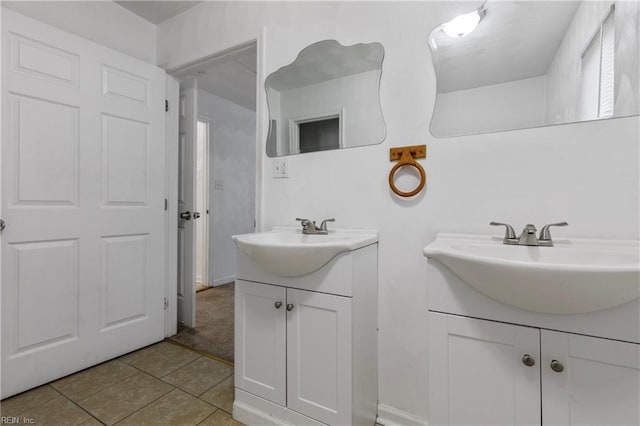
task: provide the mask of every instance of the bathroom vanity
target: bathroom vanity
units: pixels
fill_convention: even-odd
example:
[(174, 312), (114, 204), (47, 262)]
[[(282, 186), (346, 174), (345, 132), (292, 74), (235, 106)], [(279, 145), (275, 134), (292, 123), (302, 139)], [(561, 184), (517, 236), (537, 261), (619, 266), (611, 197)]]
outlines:
[[(505, 247), (499, 238), (469, 235), (439, 234), (434, 242), (426, 247), (429, 311), (429, 423), (435, 425), (474, 424), (524, 424), (563, 425), (640, 424), (640, 305), (638, 299), (638, 243), (633, 241), (613, 242), (590, 240), (567, 240), (557, 242), (556, 247)], [(600, 287), (623, 294), (618, 303), (602, 309), (595, 309), (596, 286), (583, 276), (586, 292), (574, 287), (573, 276), (590, 269), (592, 277), (608, 270), (601, 278)], [(523, 292), (517, 307), (504, 302), (517, 299), (516, 294), (488, 296), (497, 289), (484, 282), (491, 272), (498, 284), (509, 274), (513, 282), (503, 281), (504, 292), (517, 291)], [(526, 288), (516, 281), (517, 274), (530, 267), (525, 276), (549, 273), (544, 282), (528, 282)], [(636, 294), (628, 293), (635, 283)]]
[(236, 236), (237, 254), (235, 309), (235, 398), (233, 409), (234, 418), (246, 424), (373, 425), (376, 419), (377, 393), (377, 231), (332, 231), (327, 235), (302, 235), (298, 229), (281, 227), (272, 232)]

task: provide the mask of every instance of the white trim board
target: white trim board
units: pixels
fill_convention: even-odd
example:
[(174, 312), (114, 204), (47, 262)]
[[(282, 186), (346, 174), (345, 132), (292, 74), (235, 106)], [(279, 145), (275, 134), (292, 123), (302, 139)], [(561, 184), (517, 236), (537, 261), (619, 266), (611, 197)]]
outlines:
[(235, 281), (236, 278), (234, 274), (230, 276), (224, 277), (214, 280), (211, 284), (212, 287), (216, 287), (221, 285), (228, 284)]
[(377, 423), (386, 426), (428, 426), (428, 421), (425, 419), (415, 415), (391, 406), (378, 403), (378, 410)]

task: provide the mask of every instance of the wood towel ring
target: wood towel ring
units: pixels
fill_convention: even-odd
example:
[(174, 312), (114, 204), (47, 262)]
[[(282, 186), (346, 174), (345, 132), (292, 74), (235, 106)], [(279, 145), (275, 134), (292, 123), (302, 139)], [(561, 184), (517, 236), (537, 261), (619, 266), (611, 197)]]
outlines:
[[(418, 158), (426, 158), (426, 145), (420, 145), (416, 146), (411, 146), (391, 148), (390, 151), (390, 161), (398, 161), (390, 171), (388, 179), (390, 187), (394, 193), (402, 197), (411, 197), (421, 192), (425, 185), (426, 181), (426, 174), (423, 168), (415, 159)], [(397, 188), (394, 181), (396, 172), (403, 166), (411, 166), (416, 168), (420, 174), (420, 182), (414, 190), (407, 192), (402, 191)]]

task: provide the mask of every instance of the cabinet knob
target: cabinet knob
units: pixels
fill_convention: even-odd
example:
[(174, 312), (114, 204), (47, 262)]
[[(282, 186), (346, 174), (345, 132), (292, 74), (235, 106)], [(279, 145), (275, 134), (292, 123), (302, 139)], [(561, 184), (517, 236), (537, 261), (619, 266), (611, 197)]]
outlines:
[(294, 309), (294, 305), (292, 304), (287, 304), (286, 307), (287, 311), (292, 311)]
[(564, 368), (563, 364), (556, 360), (552, 360), (550, 364), (550, 368), (555, 372), (559, 373), (563, 371), (564, 369)]
[(524, 354), (522, 358), (522, 363), (527, 366), (530, 367), (535, 365), (535, 359), (528, 354)]
[(274, 304), (275, 308), (278, 309), (282, 306), (282, 301), (276, 301)]

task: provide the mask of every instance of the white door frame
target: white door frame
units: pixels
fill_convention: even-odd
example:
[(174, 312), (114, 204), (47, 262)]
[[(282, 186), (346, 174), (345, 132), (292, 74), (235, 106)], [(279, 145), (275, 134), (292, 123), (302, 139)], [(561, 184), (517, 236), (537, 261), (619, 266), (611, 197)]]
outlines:
[[(255, 147), (256, 157), (255, 163), (256, 171), (255, 194), (255, 232), (263, 230), (263, 212), (262, 179), (264, 144), (266, 139), (269, 126), (268, 119), (268, 107), (264, 93), (263, 84), (265, 72), (266, 28), (264, 26), (256, 38), (224, 50), (212, 52), (197, 59), (166, 70), (168, 76), (175, 81), (175, 77), (186, 73), (205, 62), (213, 61), (231, 53), (254, 44), (257, 44), (256, 85), (257, 102), (256, 107), (256, 143)], [(177, 239), (174, 235), (177, 228), (177, 193), (178, 171), (177, 131), (178, 123), (177, 95), (174, 102), (169, 105), (170, 121), (175, 123), (175, 129), (171, 133), (167, 132), (167, 193), (170, 216), (167, 222), (167, 233), (166, 248), (168, 255), (166, 261), (167, 265), (166, 298), (168, 306), (165, 312), (165, 336), (169, 337), (177, 333), (177, 255), (171, 255), (177, 253)], [(175, 217), (171, 216), (171, 212), (175, 212)], [(172, 104), (176, 105), (172, 111)]]
[(166, 178), (165, 207), (166, 211), (165, 268), (165, 338), (177, 334), (177, 238), (178, 216), (178, 186), (179, 134), (178, 104), (179, 100), (179, 82), (173, 77), (167, 74), (166, 87), (167, 112), (166, 121), (166, 165), (167, 169)]

